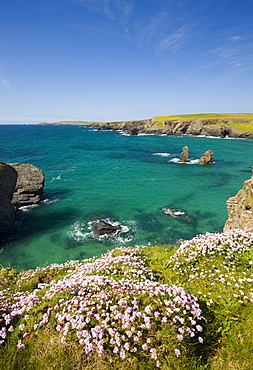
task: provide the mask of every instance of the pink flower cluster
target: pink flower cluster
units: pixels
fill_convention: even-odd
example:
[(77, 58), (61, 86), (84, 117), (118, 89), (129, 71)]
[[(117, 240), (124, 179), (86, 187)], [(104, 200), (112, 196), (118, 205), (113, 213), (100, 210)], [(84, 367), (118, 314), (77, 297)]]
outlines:
[(167, 266), (176, 271), (177, 274), (183, 276), (190, 283), (205, 280), (209, 282), (210, 292), (203, 294), (200, 290), (197, 295), (206, 300), (208, 306), (218, 301), (221, 296), (216, 294), (218, 290), (226, 291), (227, 295), (227, 299), (233, 299), (242, 304), (248, 301), (252, 301), (252, 296), (251, 291), (253, 280), (253, 258), (252, 254), (253, 240), (253, 229), (247, 230), (236, 229), (225, 233), (221, 233), (201, 235), (183, 243), (176, 253), (172, 256)]
[[(199, 334), (203, 330), (201, 325), (202, 315), (197, 299), (180, 287), (161, 284), (156, 281), (152, 271), (147, 268), (144, 261), (140, 256), (140, 247), (115, 249), (96, 259), (81, 261), (71, 261), (63, 265), (54, 266), (53, 268), (65, 269), (66, 275), (57, 281), (53, 280), (48, 284), (40, 284), (32, 293), (26, 292), (17, 292), (13, 295), (9, 289), (0, 291), (0, 303), (2, 308), (0, 312), (0, 339), (2, 345), (13, 330), (19, 330), (20, 338), (16, 346), (20, 349), (25, 349), (25, 338), (45, 325), (53, 325), (60, 334), (61, 343), (65, 343), (69, 340), (74, 340), (83, 346), (87, 355), (93, 352), (100, 356), (106, 351), (118, 356), (122, 359), (144, 353), (156, 362), (156, 366), (160, 366), (159, 356), (161, 356), (159, 345), (155, 336), (158, 327), (171, 333), (179, 347), (183, 340), (203, 341)], [(28, 314), (30, 310), (45, 302), (45, 310), (39, 318)], [(32, 271), (24, 273), (25, 279), (42, 272), (38, 268), (36, 272)], [(13, 328), (14, 318), (20, 317), (17, 327)], [(178, 357), (181, 351), (177, 348), (172, 349)], [(43, 269), (44, 273), (51, 270), (52, 266)], [(17, 287), (23, 282), (24, 276), (17, 283)]]

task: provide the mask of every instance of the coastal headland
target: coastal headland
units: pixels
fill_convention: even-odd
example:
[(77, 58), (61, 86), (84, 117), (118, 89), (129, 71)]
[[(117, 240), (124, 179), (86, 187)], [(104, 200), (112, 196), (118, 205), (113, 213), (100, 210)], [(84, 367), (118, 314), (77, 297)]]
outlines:
[(253, 113), (214, 114), (196, 114), (182, 115), (158, 116), (148, 119), (128, 121), (110, 122), (97, 122), (75, 121), (62, 121), (51, 123), (43, 122), (39, 125), (85, 125), (96, 128), (99, 130), (120, 130), (124, 131), (129, 135), (134, 136), (140, 134), (167, 135), (185, 135), (206, 136), (238, 138), (246, 138), (253, 139)]

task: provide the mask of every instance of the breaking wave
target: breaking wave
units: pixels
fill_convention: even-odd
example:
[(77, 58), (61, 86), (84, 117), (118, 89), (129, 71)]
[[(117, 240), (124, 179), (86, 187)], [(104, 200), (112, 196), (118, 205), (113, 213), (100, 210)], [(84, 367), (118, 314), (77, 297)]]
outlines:
[(153, 153), (154, 156), (157, 156), (168, 157), (172, 155), (169, 153)]
[(101, 236), (97, 235), (93, 232), (93, 225), (100, 220), (89, 222), (85, 222), (87, 221), (81, 222), (77, 221), (72, 227), (72, 230), (68, 232), (68, 235), (76, 241), (78, 242), (82, 242), (87, 239), (95, 239), (102, 242), (107, 241), (114, 244), (122, 244), (131, 242), (135, 238), (132, 234), (135, 230), (134, 222), (129, 222), (122, 224), (118, 222), (115, 222), (109, 219), (103, 219), (107, 222), (114, 226), (118, 226), (122, 227), (113, 234), (111, 235), (106, 234)]

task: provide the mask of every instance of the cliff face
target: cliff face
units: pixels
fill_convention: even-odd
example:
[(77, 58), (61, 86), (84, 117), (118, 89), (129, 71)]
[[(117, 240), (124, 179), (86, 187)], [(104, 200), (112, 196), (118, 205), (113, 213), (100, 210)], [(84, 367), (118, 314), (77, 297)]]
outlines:
[(245, 138), (249, 138), (253, 139), (253, 132), (244, 132), (236, 130), (231, 127), (231, 124), (241, 122), (247, 123), (251, 121), (246, 119), (242, 120), (234, 119), (219, 119), (197, 120), (174, 120), (159, 122), (154, 118), (145, 120), (133, 121), (117, 122), (97, 123), (89, 124), (90, 127), (95, 127), (99, 130), (121, 130), (125, 131), (130, 135), (137, 135), (137, 133), (175, 135), (197, 135), (221, 137)]
[(11, 202), (15, 185), (17, 180), (17, 174), (16, 170), (9, 165), (3, 162), (0, 162), (0, 237), (3, 233), (12, 234), (14, 226), (15, 206)]
[(0, 240), (4, 240), (5, 236), (14, 232), (14, 221), (16, 209), (22, 206), (38, 203), (41, 199), (41, 195), (43, 191), (44, 181), (44, 173), (38, 168), (29, 164), (22, 164), (18, 163), (8, 164), (0, 161)]
[(226, 222), (224, 227), (224, 231), (227, 231), (238, 228), (244, 229), (249, 228), (253, 228), (253, 176), (252, 178), (244, 182), (243, 187), (235, 196), (230, 198), (227, 200), (228, 218)]
[(41, 198), (43, 192), (44, 182), (44, 175), (42, 171), (37, 167), (30, 164), (11, 163), (10, 166), (15, 169), (18, 175), (13, 194), (12, 203), (18, 208), (23, 206), (35, 204), (39, 202)]

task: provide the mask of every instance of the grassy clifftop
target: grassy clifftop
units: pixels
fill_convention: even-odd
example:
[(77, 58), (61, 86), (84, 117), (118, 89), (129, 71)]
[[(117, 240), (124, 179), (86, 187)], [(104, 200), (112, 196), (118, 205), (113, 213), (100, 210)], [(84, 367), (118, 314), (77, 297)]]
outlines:
[(253, 132), (253, 113), (244, 113), (222, 114), (217, 114), (212, 113), (208, 114), (194, 114), (182, 115), (160, 116), (154, 117), (154, 120), (158, 122), (171, 121), (184, 120), (196, 121), (200, 120), (204, 121), (213, 120), (229, 120), (226, 124), (236, 130), (244, 132)]
[(235, 230), (226, 233), (218, 234), (206, 234), (185, 242), (176, 250), (166, 246), (117, 248), (96, 259), (81, 261), (71, 261), (65, 264), (55, 265), (19, 273), (12, 269), (2, 268), (0, 272), (1, 289), (0, 294), (0, 369), (71, 369), (139, 369), (208, 369), (212, 370), (235, 369), (253, 369), (252, 351), (253, 339), (253, 230)]
[(180, 115), (160, 116), (154, 117), (157, 121), (174, 120), (199, 120), (218, 119), (227, 119), (252, 120), (253, 122), (253, 113), (229, 113), (223, 114), (209, 113), (207, 114), (188, 114)]

